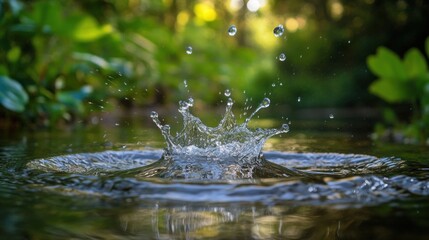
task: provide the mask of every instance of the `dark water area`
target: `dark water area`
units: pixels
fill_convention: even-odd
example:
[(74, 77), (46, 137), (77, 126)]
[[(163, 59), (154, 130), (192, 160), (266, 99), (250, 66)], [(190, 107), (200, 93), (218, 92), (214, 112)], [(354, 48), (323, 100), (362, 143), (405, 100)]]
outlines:
[[(268, 161), (310, 174), (302, 177), (225, 180), (195, 180), (125, 177), (120, 172), (145, 166), (159, 159), (165, 146), (161, 135), (147, 116), (119, 118), (90, 126), (46, 131), (2, 130), (0, 137), (0, 239), (7, 239), (429, 239), (429, 148), (424, 146), (377, 143), (370, 140), (371, 122), (346, 120), (341, 118), (307, 121), (292, 121), (289, 133), (269, 139), (264, 146), (264, 156)], [(279, 118), (254, 120), (254, 126), (265, 127), (279, 126)], [(181, 124), (173, 117), (164, 121)]]

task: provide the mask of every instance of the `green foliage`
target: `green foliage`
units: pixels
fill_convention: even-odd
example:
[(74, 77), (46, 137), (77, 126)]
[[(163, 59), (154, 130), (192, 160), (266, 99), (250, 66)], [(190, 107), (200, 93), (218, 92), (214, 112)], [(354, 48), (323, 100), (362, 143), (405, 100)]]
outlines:
[[(23, 121), (37, 125), (51, 126), (61, 121), (70, 121), (76, 118), (84, 117), (88, 111), (86, 102), (87, 98), (93, 103), (102, 106), (107, 98), (111, 96), (123, 97), (122, 91), (118, 91), (118, 74), (129, 78), (130, 86), (134, 85), (133, 73), (137, 67), (132, 65), (128, 60), (128, 55), (122, 50), (131, 40), (124, 34), (118, 33), (112, 24), (101, 22), (73, 1), (65, 1), (43, 0), (26, 3), (11, 0), (0, 2), (0, 26), (1, 30), (0, 35), (0, 74), (4, 75), (1, 80), (2, 90), (0, 97), (3, 108), (0, 112), (7, 110), (21, 113), (17, 115), (7, 115), (13, 118), (17, 116)], [(108, 76), (117, 76), (111, 80), (106, 84)], [(142, 53), (136, 48), (132, 55)], [(145, 63), (140, 61), (139, 65), (144, 67)], [(127, 88), (123, 87), (123, 92), (127, 93)]]
[(24, 111), (25, 107), (25, 106), (28, 102), (28, 96), (24, 89), (22, 87), (20, 83), (16, 81), (5, 76), (0, 76), (0, 103), (6, 108), (12, 111), (16, 112), (20, 112)]
[[(367, 105), (372, 99), (367, 92), (370, 79), (365, 66), (365, 58), (374, 47), (388, 43), (396, 51), (402, 51), (422, 41), (420, 37), (426, 29), (414, 27), (420, 25), (427, 7), (420, 1), (407, 2), (406, 7), (395, 2), (345, 1), (280, 0), (267, 1), (267, 5), (255, 13), (248, 11), (245, 4), (240, 9), (215, 1), (188, 0), (184, 1), (128, 0), (91, 1), (87, 0), (2, 0), (0, 4), (0, 74), (19, 83), (28, 97), (27, 104), (14, 103), (18, 108), (11, 109), (10, 105), (0, 104), (0, 118), (18, 119), (35, 126), (49, 126), (87, 117), (92, 111), (103, 111), (110, 104), (144, 107), (156, 104), (170, 104), (191, 96), (208, 104), (214, 105), (225, 99), (222, 92), (227, 88), (232, 90), (237, 106), (252, 98), (256, 101), (265, 95), (270, 97), (273, 102), (298, 108), (305, 107), (346, 107)], [(413, 101), (409, 94), (420, 87), (407, 83), (407, 78), (417, 78), (424, 66), (416, 53), (411, 52), (403, 61), (388, 51), (380, 50), (388, 61), (372, 60), (375, 71), (389, 78), (374, 84), (371, 91), (386, 98), (390, 102)], [(283, 24), (286, 30), (281, 38), (273, 37), (272, 27)], [(232, 23), (238, 27), (238, 33), (232, 37), (225, 32)], [(287, 55), (287, 61), (281, 62), (275, 58), (282, 52)], [(344, 10), (334, 15), (333, 4), (341, 5)], [(185, 53), (186, 46), (192, 46), (194, 50), (191, 56)], [(215, 15), (208, 18), (204, 15), (214, 11)], [(303, 99), (297, 104), (298, 96)], [(380, 14), (387, 17), (379, 19)]]
[[(367, 62), (369, 69), (379, 78), (371, 84), (369, 88), (370, 92), (378, 96), (384, 100), (392, 104), (405, 103), (411, 105), (413, 112), (409, 120), (411, 122), (407, 125), (402, 124), (398, 117), (394, 116), (394, 112), (390, 110), (385, 118), (387, 122), (393, 125), (407, 137), (416, 139), (420, 141), (425, 141), (429, 136), (429, 74), (427, 61), (422, 53), (418, 49), (414, 48), (407, 51), (402, 61), (397, 54), (381, 46), (375, 55), (369, 56)], [(429, 42), (429, 38), (426, 39), (426, 50), (428, 50)]]

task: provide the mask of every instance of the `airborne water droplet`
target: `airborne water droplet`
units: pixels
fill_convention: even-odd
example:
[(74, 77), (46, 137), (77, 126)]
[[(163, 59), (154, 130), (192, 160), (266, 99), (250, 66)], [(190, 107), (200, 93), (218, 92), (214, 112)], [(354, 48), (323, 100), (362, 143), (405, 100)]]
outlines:
[(193, 50), (191, 46), (189, 46), (186, 48), (186, 52), (188, 55), (192, 54)]
[(231, 25), (228, 29), (228, 34), (229, 36), (233, 36), (236, 35), (237, 31), (237, 29), (235, 25)]
[(278, 58), (279, 58), (280, 61), (285, 61), (286, 59), (286, 55), (283, 53), (281, 53)]
[(298, 97), (297, 102), (301, 102), (301, 97)]
[(261, 103), (261, 107), (265, 108), (269, 106), (270, 104), (270, 99), (268, 98), (264, 98), (262, 102)]
[(231, 95), (231, 91), (228, 89), (226, 89), (224, 93), (225, 96), (228, 97)]
[(192, 107), (194, 103), (194, 99), (193, 98), (189, 98), (187, 103), (189, 107)]
[(189, 108), (189, 106), (188, 102), (184, 101), (179, 101), (180, 110), (185, 110)]
[(158, 117), (158, 113), (154, 111), (152, 111), (150, 115), (151, 118), (157, 118)]
[(285, 124), (282, 125), (281, 128), (282, 131), (287, 132), (289, 131), (289, 125), (285, 123)]
[(334, 115), (333, 114), (329, 114), (329, 118), (332, 119), (334, 118)]
[(281, 25), (278, 25), (278, 26), (274, 28), (273, 32), (276, 37), (278, 37), (282, 36), (284, 32), (284, 28), (283, 25), (279, 24)]

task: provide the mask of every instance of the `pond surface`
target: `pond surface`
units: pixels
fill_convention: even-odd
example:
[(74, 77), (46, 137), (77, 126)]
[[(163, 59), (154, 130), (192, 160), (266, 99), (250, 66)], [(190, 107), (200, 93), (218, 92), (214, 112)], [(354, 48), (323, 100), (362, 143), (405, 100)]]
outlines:
[[(5, 239), (429, 239), (429, 148), (419, 146), (374, 143), (368, 137), (372, 123), (333, 120), (307, 121), (295, 121), (290, 126), (291, 132), (272, 138), (264, 146), (264, 156), (269, 161), (306, 174), (302, 176), (254, 179), (188, 180), (132, 177), (121, 173), (130, 169), (138, 169), (159, 159), (165, 146), (161, 135), (147, 115), (117, 118), (87, 127), (79, 127), (58, 131), (2, 131), (0, 138), (0, 238)], [(262, 119), (253, 123), (262, 127), (278, 126), (278, 122), (271, 119)]]

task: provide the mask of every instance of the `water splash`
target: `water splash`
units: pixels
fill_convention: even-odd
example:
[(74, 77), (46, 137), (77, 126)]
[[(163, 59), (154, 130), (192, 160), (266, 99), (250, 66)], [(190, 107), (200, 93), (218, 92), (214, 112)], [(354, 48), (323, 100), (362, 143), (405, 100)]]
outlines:
[(179, 111), (183, 118), (183, 129), (174, 136), (170, 132), (170, 127), (168, 124), (162, 125), (156, 112), (151, 112), (151, 117), (155, 123), (160, 129), (167, 143), (166, 155), (190, 155), (212, 157), (222, 158), (235, 157), (245, 161), (257, 157), (260, 153), (264, 143), (270, 136), (288, 132), (290, 127), (285, 123), (278, 129), (252, 129), (248, 128), (248, 124), (254, 115), (263, 108), (267, 108), (270, 104), (270, 99), (265, 98), (256, 109), (242, 124), (238, 124), (232, 110), (233, 100), (228, 97), (226, 109), (224, 116), (217, 127), (209, 127), (203, 124), (201, 120), (190, 113), (189, 108), (193, 106), (193, 99), (191, 98), (186, 101), (180, 101)]
[[(279, 134), (288, 132), (289, 128), (288, 124), (284, 124), (278, 129), (252, 129), (247, 126), (256, 113), (262, 109), (267, 108), (270, 104), (270, 98), (264, 98), (254, 112), (241, 124), (237, 123), (236, 119), (232, 111), (233, 100), (228, 98), (226, 106), (226, 110), (222, 120), (216, 127), (209, 127), (203, 124), (201, 120), (190, 113), (190, 109), (193, 105), (194, 100), (191, 98), (186, 101), (179, 101), (179, 111), (183, 118), (183, 129), (174, 136), (170, 133), (170, 126), (167, 124), (163, 125), (159, 119), (156, 112), (151, 112), (151, 117), (160, 130), (166, 141), (167, 145), (161, 164), (156, 164), (146, 172), (151, 174), (142, 173), (138, 175), (150, 177), (152, 176), (189, 178), (187, 177), (197, 176), (205, 178), (251, 178), (256, 176), (255, 173), (259, 173), (263, 175), (278, 176), (288, 176), (298, 174), (280, 166), (275, 166), (263, 159), (261, 152), (264, 144), (269, 137)], [(156, 174), (151, 176), (155, 170)]]

